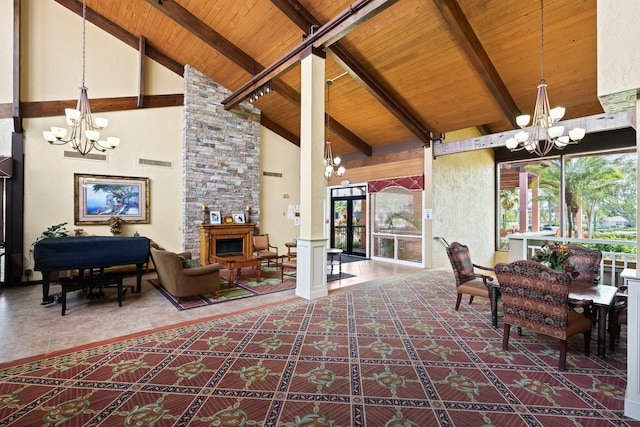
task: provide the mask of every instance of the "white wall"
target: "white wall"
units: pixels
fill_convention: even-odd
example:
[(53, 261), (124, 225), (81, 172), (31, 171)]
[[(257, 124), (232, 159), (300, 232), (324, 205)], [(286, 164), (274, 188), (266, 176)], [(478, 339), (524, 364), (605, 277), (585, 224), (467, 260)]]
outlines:
[[(183, 168), (183, 106), (166, 108), (133, 110), (94, 114), (109, 119), (109, 125), (101, 134), (121, 137), (121, 144), (116, 150), (107, 152), (107, 162), (84, 159), (63, 158), (64, 150), (71, 150), (70, 146), (52, 146), (43, 139), (42, 132), (53, 126), (64, 126), (64, 112), (60, 110), (60, 116), (24, 120), (25, 184), (25, 240), (24, 269), (33, 269), (31, 245), (44, 230), (54, 224), (68, 222), (67, 229), (83, 228), (88, 235), (110, 235), (108, 225), (74, 225), (74, 173), (121, 176), (150, 177), (150, 224), (126, 224), (123, 235), (133, 235), (136, 231), (170, 250), (182, 250)], [(81, 18), (53, 1), (22, 0), (22, 101), (36, 101), (77, 99), (81, 82)], [(87, 22), (87, 68), (86, 81), (90, 98), (126, 96), (138, 96), (138, 52)], [(183, 79), (151, 60), (147, 60), (147, 95), (174, 93), (183, 93)], [(139, 158), (171, 162), (172, 168), (138, 165)]]
[[(299, 226), (294, 225), (294, 220), (288, 218), (288, 205), (300, 205), (300, 148), (262, 126), (261, 131), (261, 207), (261, 214), (260, 233), (269, 233), (269, 239), (271, 244), (279, 247), (279, 254), (286, 254), (284, 243), (292, 240), (299, 235)], [(265, 176), (263, 172), (281, 173), (283, 177)]]

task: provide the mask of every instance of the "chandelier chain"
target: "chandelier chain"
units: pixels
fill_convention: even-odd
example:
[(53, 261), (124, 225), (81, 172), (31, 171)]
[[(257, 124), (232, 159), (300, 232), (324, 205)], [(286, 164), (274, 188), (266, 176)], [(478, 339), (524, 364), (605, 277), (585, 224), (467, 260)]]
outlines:
[(540, 20), (541, 32), (540, 58), (541, 80), (544, 84), (544, 4), (544, 0), (541, 0), (541, 16)]
[(82, 87), (85, 87), (85, 83), (86, 61), (86, 0), (83, 0), (83, 4), (82, 37)]

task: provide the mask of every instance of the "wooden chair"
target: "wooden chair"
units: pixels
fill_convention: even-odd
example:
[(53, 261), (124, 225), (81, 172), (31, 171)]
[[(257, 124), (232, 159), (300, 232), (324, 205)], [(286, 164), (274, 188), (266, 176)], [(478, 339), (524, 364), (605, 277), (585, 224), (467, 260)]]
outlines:
[(278, 253), (278, 248), (274, 246), (269, 243), (269, 238), (268, 234), (259, 234), (257, 235), (252, 235), (253, 252), (254, 256), (257, 256), (267, 260), (267, 265), (270, 265), (271, 260), (274, 258), (277, 265)]
[(281, 267), (281, 281), (284, 281), (285, 269), (291, 269), (295, 271), (293, 271), (294, 275), (297, 269), (297, 261), (294, 257), (294, 259), (282, 260)]
[(609, 311), (608, 323), (609, 343), (609, 347), (612, 352), (615, 348), (615, 345), (619, 338), (621, 333), (621, 325), (627, 325), (628, 319), (628, 296), (626, 293), (627, 289), (626, 286), (621, 286), (612, 306)]
[(602, 258), (602, 252), (597, 249), (592, 249), (576, 244), (567, 244), (567, 250), (569, 254), (569, 261), (573, 264), (574, 268), (573, 280), (590, 283), (598, 284), (600, 280), (600, 266)]
[(463, 294), (470, 294), (469, 304), (472, 304), (474, 297), (477, 296), (487, 298), (491, 301), (491, 284), (488, 282), (493, 282), (493, 277), (481, 274), (477, 275), (473, 269), (476, 268), (488, 271), (493, 271), (492, 268), (480, 266), (472, 263), (468, 247), (458, 242), (454, 242), (446, 247), (447, 254), (452, 266), (456, 282), (457, 297), (455, 306), (455, 310), (458, 311)]
[[(521, 260), (508, 264), (500, 263), (496, 265), (495, 272), (500, 288), (503, 303), (504, 331), (502, 349), (508, 350), (510, 327), (514, 325), (520, 328), (525, 328), (559, 339), (560, 343), (559, 370), (564, 371), (566, 367), (567, 339), (576, 334), (584, 333), (584, 352), (588, 357), (590, 350), (590, 341), (592, 325), (592, 319), (586, 315), (578, 313), (570, 309), (568, 301), (569, 287), (571, 283), (571, 278), (570, 274), (548, 268), (539, 263), (528, 260)], [(583, 301), (581, 305), (584, 309), (584, 313), (591, 313), (591, 301)]]

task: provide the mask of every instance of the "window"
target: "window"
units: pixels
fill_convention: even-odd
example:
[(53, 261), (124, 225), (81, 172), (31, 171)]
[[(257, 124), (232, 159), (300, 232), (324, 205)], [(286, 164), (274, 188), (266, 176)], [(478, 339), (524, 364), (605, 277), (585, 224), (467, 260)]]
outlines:
[(372, 223), (373, 227), (372, 242), (373, 256), (412, 262), (422, 262), (422, 222), (421, 218), (422, 204), (421, 200), (422, 196), (422, 191), (411, 191), (398, 187), (390, 187), (371, 195), (371, 203), (373, 215)]
[(591, 239), (615, 239), (635, 240), (636, 208), (636, 173), (637, 163), (635, 149), (624, 149), (614, 151), (580, 154), (513, 162), (498, 162), (499, 197), (498, 210), (498, 233), (499, 249), (508, 250), (507, 234), (531, 231), (545, 233), (556, 236)]

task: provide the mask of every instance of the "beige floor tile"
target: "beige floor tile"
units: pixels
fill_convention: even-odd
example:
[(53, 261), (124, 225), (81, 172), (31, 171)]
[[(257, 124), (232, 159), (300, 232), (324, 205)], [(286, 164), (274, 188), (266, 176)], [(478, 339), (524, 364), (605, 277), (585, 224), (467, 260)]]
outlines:
[[(147, 279), (155, 277), (155, 272), (144, 275), (142, 292), (138, 294), (126, 293), (122, 307), (118, 307), (115, 290), (108, 289), (104, 298), (89, 301), (82, 291), (68, 293), (67, 314), (61, 317), (61, 304), (40, 305), (42, 294), (41, 285), (27, 285), (2, 289), (0, 295), (0, 362), (4, 362), (57, 351), (188, 321), (222, 315), (295, 298), (295, 290), (287, 291), (218, 304), (179, 312), (160, 292), (147, 283)], [(366, 260), (342, 264), (342, 271), (356, 276), (327, 283), (329, 290), (338, 289), (372, 280), (415, 271), (416, 267), (377, 261)], [(135, 282), (135, 278), (127, 278), (127, 282)]]

